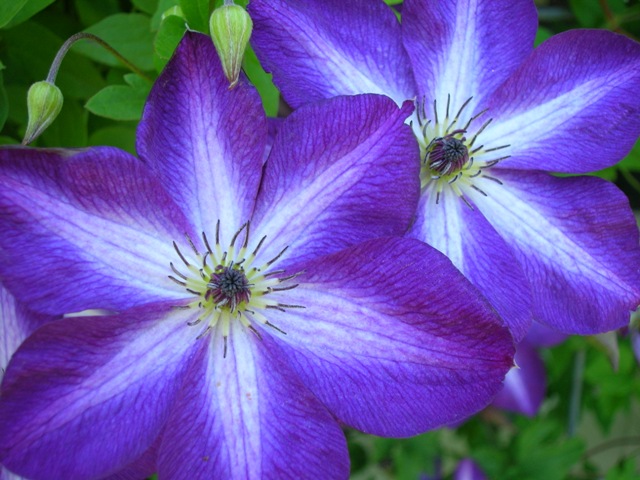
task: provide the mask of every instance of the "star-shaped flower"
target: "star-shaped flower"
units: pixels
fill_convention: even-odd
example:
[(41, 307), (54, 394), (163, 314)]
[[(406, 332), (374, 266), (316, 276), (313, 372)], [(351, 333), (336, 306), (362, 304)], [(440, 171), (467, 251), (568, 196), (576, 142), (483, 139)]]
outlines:
[(608, 31), (572, 31), (557, 35), (533, 50), (537, 22), (535, 5), (532, 0), (450, 1), (405, 0), (400, 24), (389, 7), (374, 1), (253, 0), (249, 8), (254, 20), (254, 49), (293, 108), (310, 101), (342, 94), (384, 93), (398, 102), (416, 98), (417, 111), (412, 123), (421, 147), (421, 198), (416, 220), (407, 235), (426, 241), (444, 253), (487, 297), (510, 326), (517, 341), (524, 337), (532, 318), (565, 333), (591, 334), (626, 326), (631, 311), (640, 303), (640, 253), (637, 228), (626, 198), (614, 185), (594, 177), (559, 178), (546, 172), (583, 173), (613, 165), (629, 151), (640, 131), (640, 44)]
[(443, 255), (419, 241), (402, 238), (416, 208), (419, 193), (417, 145), (405, 120), (413, 108), (376, 95), (337, 98), (300, 109), (281, 124), (265, 164), (267, 126), (258, 95), (244, 80), (230, 90), (208, 37), (189, 33), (151, 91), (138, 132), (138, 158), (110, 147), (75, 150), (0, 149), (0, 275), (16, 298), (51, 315), (98, 308), (118, 313), (110, 315), (66, 318), (41, 327), (15, 353), (5, 376), (0, 401), (0, 460), (18, 473), (35, 478), (102, 478), (140, 459), (154, 459), (160, 478), (347, 478), (350, 467), (342, 425), (385, 436), (409, 436), (460, 419), (485, 406), (500, 387), (514, 354), (510, 335), (488, 304)]

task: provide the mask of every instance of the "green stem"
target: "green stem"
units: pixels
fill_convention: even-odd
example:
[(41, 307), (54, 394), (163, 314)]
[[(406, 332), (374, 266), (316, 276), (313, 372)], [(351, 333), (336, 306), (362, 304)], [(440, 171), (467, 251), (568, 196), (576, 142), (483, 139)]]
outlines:
[(574, 365), (571, 391), (568, 428), (568, 436), (570, 437), (574, 436), (576, 431), (580, 413), (580, 405), (582, 394), (583, 375), (585, 366), (586, 357), (586, 353), (584, 349), (580, 349), (576, 354), (574, 361)]
[(54, 59), (48, 74), (46, 81), (52, 84), (55, 84), (55, 80), (63, 58), (76, 41), (84, 39), (92, 40), (107, 50), (134, 72), (151, 83), (153, 80), (132, 63), (125, 58), (105, 41), (93, 34), (84, 32), (79, 32), (67, 39), (59, 50)]

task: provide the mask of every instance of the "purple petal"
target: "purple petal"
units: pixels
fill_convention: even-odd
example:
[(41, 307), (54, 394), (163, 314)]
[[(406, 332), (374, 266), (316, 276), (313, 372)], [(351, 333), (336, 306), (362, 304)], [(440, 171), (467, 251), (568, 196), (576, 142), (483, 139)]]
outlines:
[(27, 477), (44, 478), (92, 478), (116, 473), (141, 456), (157, 437), (168, 416), (168, 408), (172, 403), (195, 339), (194, 331), (184, 324), (185, 311), (172, 309), (163, 305), (151, 305), (134, 309), (118, 316), (70, 318), (47, 324), (35, 332), (14, 355), (4, 379), (0, 410), (3, 426), (0, 432), (0, 461), (9, 468)]
[(301, 383), (279, 353), (278, 348), (266, 334), (261, 340), (234, 321), (228, 340), (227, 356), (223, 358), (224, 344), (219, 331), (212, 339), (207, 339), (191, 369), (186, 373), (183, 394), (178, 400), (165, 430), (159, 456), (159, 477), (165, 478), (348, 478), (349, 464), (345, 438), (339, 426), (327, 411)]
[(288, 103), (295, 108), (309, 102), (339, 95), (351, 95), (361, 93), (376, 93), (388, 95), (400, 105), (403, 101), (414, 97), (417, 93), (413, 84), (409, 61), (401, 42), (400, 25), (391, 9), (379, 1), (363, 0), (327, 0), (320, 2), (313, 0), (294, 1), (272, 0), (253, 0), (248, 7), (254, 22), (255, 27), (252, 38), (252, 45), (267, 71), (273, 72), (274, 80)]
[(526, 337), (527, 344), (537, 347), (549, 347), (554, 346), (566, 340), (568, 336), (565, 334), (541, 324), (537, 322), (533, 322), (529, 331)]
[(525, 341), (518, 344), (515, 359), (517, 367), (512, 368), (506, 376), (503, 390), (497, 395), (493, 403), (496, 407), (524, 414), (530, 416), (535, 416), (539, 409), (544, 399), (546, 388), (546, 376), (544, 364), (534, 348)]
[(21, 343), (39, 326), (55, 318), (53, 317), (35, 313), (28, 310), (16, 302), (14, 297), (0, 284), (0, 382), (10, 359)]
[(269, 321), (287, 334), (277, 336), (288, 359), (303, 381), (342, 423), (370, 433), (386, 436), (412, 435), (461, 419), (483, 408), (500, 388), (505, 374), (512, 364), (513, 346), (510, 335), (477, 291), (443, 255), (421, 242), (401, 238), (371, 240), (355, 247), (299, 265), (299, 270), (304, 270), (299, 287), (287, 292), (287, 303), (306, 307), (288, 310)]
[(29, 480), (22, 477), (11, 472), (1, 465), (0, 466), (0, 480)]
[(265, 257), (274, 256), (285, 246), (290, 246), (286, 254), (291, 258), (322, 255), (371, 238), (388, 235), (402, 235), (413, 217), (419, 194), (419, 158), (418, 147), (409, 127), (403, 123), (410, 112), (409, 104), (400, 109), (388, 98), (375, 95), (363, 95), (352, 97), (339, 97), (300, 108), (282, 124), (267, 164), (254, 218), (257, 228), (256, 239), (266, 234), (270, 240), (264, 251)]
[(457, 467), (453, 479), (456, 480), (486, 480), (487, 478), (483, 471), (479, 467), (473, 460), (468, 458), (461, 460)]
[(439, 199), (434, 187), (437, 184), (431, 183), (423, 193), (415, 221), (407, 236), (424, 241), (446, 255), (453, 263), (486, 297), (509, 327), (516, 343), (524, 337), (532, 321), (530, 286), (511, 249), (498, 234), (479, 211), (471, 208), (454, 195), (442, 195)]
[(556, 35), (537, 48), (531, 56), (497, 92), (488, 105), (493, 122), (480, 137), (483, 144), (494, 146), (509, 145), (501, 153), (513, 156), (503, 163), (510, 168), (543, 170), (574, 173), (588, 172), (611, 166), (629, 152), (640, 132), (640, 97), (636, 94), (640, 89), (640, 44), (623, 36), (605, 31), (571, 31)]
[(47, 313), (58, 314), (94, 308), (117, 310), (161, 298), (176, 298), (176, 288), (167, 278), (170, 260), (177, 257), (171, 242), (192, 231), (182, 212), (140, 162), (125, 152), (112, 148), (102, 147), (75, 152), (14, 148), (0, 149), (0, 207), (3, 213), (0, 217), (0, 247), (3, 259), (0, 269), (4, 284), (24, 304)]
[(481, 196), (477, 191), (471, 194), (473, 201), (497, 231), (512, 247), (532, 286), (534, 318), (544, 324), (566, 333), (593, 334), (618, 328), (628, 323), (629, 314), (640, 302), (640, 249), (638, 243), (638, 230), (626, 197), (614, 185), (594, 177), (557, 178), (544, 173), (501, 170), (492, 172), (503, 184), (481, 178), (476, 182), (488, 196)]
[(259, 96), (253, 87), (244, 80), (230, 90), (210, 37), (195, 33), (187, 33), (150, 93), (138, 131), (137, 149), (141, 158), (156, 170), (164, 186), (177, 203), (182, 206), (194, 225), (207, 232), (215, 232), (216, 221), (220, 220), (223, 233), (231, 235), (250, 218), (259, 184), (267, 136), (267, 125)]
[(138, 458), (118, 472), (100, 480), (138, 480), (150, 477), (157, 471), (157, 463), (156, 459), (159, 441), (157, 439), (152, 446)]
[(469, 112), (499, 86), (531, 52), (537, 28), (537, 17), (534, 3), (529, 0), (498, 0), (489, 2), (476, 0), (451, 0), (445, 1), (405, 0), (402, 14), (402, 29), (404, 44), (411, 59), (419, 92), (426, 95), (429, 101), (446, 102), (450, 93), (453, 114), (472, 96)]

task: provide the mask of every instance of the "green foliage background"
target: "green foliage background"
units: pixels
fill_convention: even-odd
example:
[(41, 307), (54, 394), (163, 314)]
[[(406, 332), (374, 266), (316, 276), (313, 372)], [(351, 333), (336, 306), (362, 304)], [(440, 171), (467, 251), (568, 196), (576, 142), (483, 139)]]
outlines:
[[(587, 479), (628, 480), (640, 478), (640, 373), (627, 336), (613, 334), (598, 338), (572, 338), (560, 346), (542, 351), (550, 385), (541, 411), (534, 419), (490, 408), (457, 428), (444, 429), (409, 439), (381, 439), (348, 430), (353, 479), (425, 479), (440, 475), (449, 479), (458, 461), (466, 456), (475, 459), (492, 479)], [(222, 1), (193, 0), (0, 0), (0, 144), (19, 143), (27, 126), (26, 93), (31, 83), (45, 78), (55, 54), (66, 38), (80, 31), (95, 33), (109, 43), (141, 71), (133, 73), (112, 55), (88, 41), (78, 42), (64, 60), (56, 82), (66, 98), (60, 116), (33, 145), (44, 147), (82, 147), (92, 145), (113, 145), (135, 153), (135, 129), (152, 82), (163, 68), (185, 30), (185, 19), (176, 15), (178, 6), (191, 30), (206, 31), (210, 11)], [(569, 28), (605, 28), (640, 39), (640, 2), (636, 0), (538, 1), (540, 23), (538, 42)], [(640, 142), (620, 164), (597, 174), (617, 183), (627, 194), (635, 209), (640, 208)], [(285, 111), (269, 75), (263, 71), (251, 50), (245, 58), (245, 72), (260, 91), (267, 114), (273, 116)], [(402, 0), (387, 0), (388, 4), (399, 4)]]

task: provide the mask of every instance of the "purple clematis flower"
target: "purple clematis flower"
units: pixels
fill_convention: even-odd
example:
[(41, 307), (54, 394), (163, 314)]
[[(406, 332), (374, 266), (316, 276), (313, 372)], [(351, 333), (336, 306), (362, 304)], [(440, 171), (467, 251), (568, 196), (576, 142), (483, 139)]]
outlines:
[(640, 303), (640, 254), (638, 232), (626, 197), (611, 183), (592, 177), (557, 178), (547, 172), (584, 173), (613, 165), (629, 151), (640, 131), (640, 44), (608, 31), (572, 31), (555, 36), (533, 50), (537, 21), (533, 0), (458, 0), (446, 1), (405, 0), (401, 24), (383, 2), (328, 0), (252, 0), (249, 9), (255, 23), (253, 46), (285, 98), (294, 108), (320, 98), (368, 92), (387, 94), (399, 103), (407, 99), (418, 99), (412, 127), (421, 145), (421, 200), (408, 236), (428, 242), (446, 255), (486, 296), (509, 325), (517, 341), (523, 339), (533, 319), (565, 333), (590, 334), (612, 330), (628, 323), (629, 312)]
[(350, 469), (342, 425), (379, 435), (406, 437), (459, 419), (485, 406), (498, 390), (515, 354), (509, 332), (479, 293), (442, 254), (416, 240), (401, 238), (417, 206), (419, 189), (417, 145), (405, 121), (412, 109), (377, 95), (337, 98), (300, 109), (280, 125), (267, 162), (263, 161), (268, 129), (257, 92), (244, 81), (230, 91), (209, 37), (188, 33), (151, 91), (138, 132), (139, 159), (117, 149), (105, 147), (76, 150), (0, 149), (1, 276), (14, 295), (41, 311), (53, 314), (100, 308), (119, 314), (68, 318), (40, 327), (16, 352), (5, 375), (0, 402), (0, 460), (18, 473), (34, 478), (98, 478), (115, 473), (140, 458), (153, 460), (161, 478), (346, 478)]

